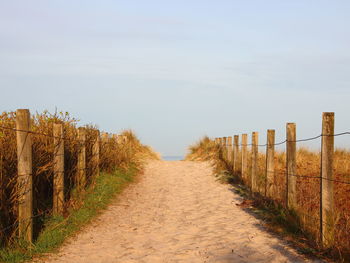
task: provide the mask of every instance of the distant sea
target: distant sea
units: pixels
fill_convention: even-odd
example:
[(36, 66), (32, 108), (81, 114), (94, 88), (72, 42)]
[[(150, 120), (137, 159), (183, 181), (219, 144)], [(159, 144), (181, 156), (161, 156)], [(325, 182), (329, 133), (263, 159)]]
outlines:
[(162, 156), (162, 159), (166, 161), (174, 161), (183, 160), (184, 158), (184, 156)]

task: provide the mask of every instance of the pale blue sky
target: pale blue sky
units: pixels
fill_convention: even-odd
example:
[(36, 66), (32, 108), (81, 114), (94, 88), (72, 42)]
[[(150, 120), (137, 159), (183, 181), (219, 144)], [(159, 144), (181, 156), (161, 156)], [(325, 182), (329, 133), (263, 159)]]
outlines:
[[(277, 140), (283, 140), (286, 122), (297, 122), (298, 138), (320, 134), (321, 116), (322, 111), (336, 111), (336, 131), (350, 130), (350, 1), (324, 0), (235, 0), (119, 1), (17, 0), (0, 0), (0, 67), (1, 111), (27, 107), (34, 111), (61, 109), (80, 119), (82, 124), (95, 123), (103, 130), (116, 133), (125, 128), (132, 128), (145, 143), (149, 144), (164, 155), (183, 155), (188, 145), (204, 135), (215, 137), (254, 131), (261, 132), (260, 142), (265, 142), (265, 129), (276, 128)], [(338, 139), (338, 146), (345, 145), (350, 138)]]

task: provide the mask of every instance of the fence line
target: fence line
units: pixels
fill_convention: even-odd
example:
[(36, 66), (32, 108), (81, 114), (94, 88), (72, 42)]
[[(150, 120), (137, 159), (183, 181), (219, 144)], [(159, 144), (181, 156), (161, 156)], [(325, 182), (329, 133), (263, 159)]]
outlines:
[[(25, 109), (20, 109), (16, 111), (15, 127), (11, 127), (0, 125), (0, 130), (9, 130), (16, 133), (17, 155), (17, 173), (15, 177), (7, 179), (11, 184), (14, 183), (17, 187), (17, 192), (14, 192), (14, 201), (12, 204), (18, 207), (18, 213), (14, 222), (0, 229), (0, 233), (5, 233), (16, 226), (18, 237), (30, 242), (33, 240), (33, 219), (39, 217), (52, 211), (53, 214), (58, 214), (63, 215), (65, 200), (64, 191), (69, 190), (65, 184), (65, 141), (69, 139), (77, 143), (78, 151), (77, 162), (77, 166), (72, 169), (71, 179), (75, 177), (77, 179), (76, 186), (78, 186), (80, 192), (83, 192), (87, 183), (86, 176), (87, 171), (91, 172), (91, 176), (96, 177), (100, 174), (100, 168), (101, 162), (100, 153), (105, 144), (109, 142), (110, 136), (104, 132), (101, 137), (99, 132), (96, 128), (94, 133), (88, 139), (85, 128), (78, 128), (78, 138), (65, 138), (64, 128), (64, 124), (60, 122), (56, 123), (52, 123), (52, 127), (53, 134), (49, 134), (40, 132), (33, 131), (31, 125), (31, 116), (29, 110)], [(53, 200), (52, 207), (39, 212), (33, 215), (33, 205), (34, 199), (33, 190), (33, 169), (37, 169), (33, 166), (33, 160), (36, 156), (32, 154), (34, 145), (32, 135), (44, 136), (53, 139), (53, 142), (47, 142), (52, 144), (53, 150), (49, 157), (50, 163), (46, 164), (46, 168), (52, 169), (53, 188), (52, 197)], [(113, 141), (115, 145), (127, 142), (126, 136), (119, 136), (113, 135), (122, 139)], [(87, 159), (87, 147), (88, 142), (91, 146), (89, 163)], [(1, 198), (8, 185), (0, 185), (0, 190)], [(1, 162), (0, 170), (3, 168), (3, 163)], [(43, 172), (39, 170), (35, 175)], [(0, 155), (2, 160), (3, 156), (1, 152)]]
[[(253, 194), (258, 193), (268, 198), (273, 199), (277, 197), (274, 192), (277, 186), (274, 181), (275, 176), (281, 175), (285, 176), (285, 190), (281, 189), (276, 190), (285, 192), (284, 202), (290, 210), (294, 210), (298, 215), (318, 221), (318, 229), (315, 238), (320, 240), (323, 247), (327, 248), (334, 247), (335, 243), (336, 222), (335, 213), (335, 195), (333, 183), (338, 183), (346, 185), (350, 185), (350, 181), (334, 178), (333, 169), (334, 171), (334, 138), (338, 136), (350, 135), (348, 131), (334, 134), (334, 113), (325, 112), (322, 117), (322, 134), (313, 137), (300, 139), (296, 139), (296, 125), (293, 123), (287, 123), (286, 130), (286, 139), (281, 142), (275, 143), (275, 130), (267, 130), (267, 140), (266, 144), (257, 144), (257, 132), (252, 133), (252, 143), (247, 144), (247, 134), (242, 134), (241, 139), (241, 143), (235, 141), (232, 151), (233, 155), (229, 161), (234, 160), (238, 157), (239, 153), (234, 147), (240, 146), (241, 156), (241, 165), (240, 170), (233, 169), (234, 174), (240, 176), (242, 180), (249, 188)], [(321, 137), (321, 150), (319, 175), (315, 176), (307, 175), (301, 175), (296, 173), (297, 142), (307, 142), (319, 139)], [(319, 190), (317, 194), (309, 197), (308, 201), (313, 200), (318, 202), (319, 210), (319, 216), (315, 217), (302, 211), (304, 209), (297, 199), (297, 192), (298, 184), (303, 182), (299, 180), (308, 178), (320, 180), (312, 182), (319, 185)], [(257, 185), (257, 147), (266, 147), (265, 162), (265, 167), (263, 185), (263, 192)], [(285, 168), (284, 172), (277, 171), (274, 165), (275, 159), (275, 153), (274, 146), (286, 144)], [(221, 138), (215, 138), (215, 142), (230, 152), (232, 145), (226, 145)], [(250, 170), (248, 168), (247, 146), (251, 147), (250, 153), (251, 157)], [(346, 238), (350, 239), (350, 233), (343, 233), (348, 236)], [(311, 189), (308, 193), (312, 194)], [(348, 207), (349, 212), (350, 214), (350, 207)], [(234, 167), (238, 167), (235, 163)], [(235, 135), (236, 139), (239, 136)], [(313, 210), (308, 210), (309, 213)]]
[[(313, 137), (303, 139), (299, 139), (294, 141), (293, 140), (290, 142), (297, 142), (295, 143), (301, 142), (305, 142), (314, 140), (318, 139), (322, 137), (328, 137), (326, 136), (335, 137), (346, 135), (350, 135), (350, 132), (343, 132), (341, 133), (330, 135), (321, 134)], [(272, 145), (276, 146), (285, 144), (286, 142), (287, 144), (287, 140), (285, 140), (280, 142), (272, 144)], [(240, 143), (237, 145), (242, 146), (253, 146), (253, 144), (244, 144)], [(259, 144), (256, 146), (260, 147), (264, 147), (268, 146), (267, 142), (266, 144)], [(218, 143), (218, 145), (221, 138), (215, 138), (216, 143)]]

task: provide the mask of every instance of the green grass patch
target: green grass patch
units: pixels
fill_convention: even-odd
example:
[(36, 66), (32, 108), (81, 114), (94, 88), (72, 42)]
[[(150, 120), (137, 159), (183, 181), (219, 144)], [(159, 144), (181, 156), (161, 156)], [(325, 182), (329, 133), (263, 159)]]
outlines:
[(123, 190), (133, 179), (137, 173), (137, 169), (130, 169), (127, 171), (116, 171), (112, 174), (103, 173), (96, 179), (95, 184), (89, 187), (84, 195), (83, 195), (80, 208), (69, 211), (69, 215), (65, 218), (62, 216), (52, 216), (45, 219), (45, 227), (38, 237), (34, 244), (29, 244), (19, 241), (9, 247), (0, 249), (0, 262), (13, 263), (22, 262), (30, 259), (34, 256), (38, 256), (46, 253), (53, 252), (63, 243), (65, 239), (78, 231), (89, 222), (104, 209), (106, 208), (113, 198)]

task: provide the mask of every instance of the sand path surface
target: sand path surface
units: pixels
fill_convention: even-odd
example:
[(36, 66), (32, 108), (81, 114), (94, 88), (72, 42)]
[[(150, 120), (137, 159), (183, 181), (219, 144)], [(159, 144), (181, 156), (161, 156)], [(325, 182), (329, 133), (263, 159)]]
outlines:
[(132, 185), (101, 215), (80, 233), (66, 242), (57, 254), (49, 256), (45, 262), (72, 262), (76, 263), (85, 262), (101, 263), (118, 262), (124, 263), (139, 262), (186, 262), (190, 263), (205, 262), (310, 262), (290, 247), (282, 240), (266, 232), (259, 221), (235, 205), (242, 201), (238, 195), (232, 192), (232, 186), (218, 183), (212, 174), (212, 170), (207, 163), (176, 161), (172, 162), (160, 161), (152, 161), (147, 166), (145, 173), (138, 182)]

